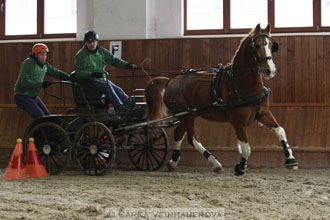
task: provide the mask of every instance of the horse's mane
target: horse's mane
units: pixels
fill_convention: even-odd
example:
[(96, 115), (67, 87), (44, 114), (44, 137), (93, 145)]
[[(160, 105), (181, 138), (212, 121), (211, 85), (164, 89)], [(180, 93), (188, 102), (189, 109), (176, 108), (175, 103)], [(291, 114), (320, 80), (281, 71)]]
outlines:
[(254, 28), (252, 28), (250, 32), (245, 36), (241, 39), (240, 43), (236, 51), (235, 52), (235, 53), (231, 60), (231, 62), (232, 64), (238, 52), (241, 48), (242, 46), (248, 38), (251, 38), (254, 34), (255, 30), (255, 26)]

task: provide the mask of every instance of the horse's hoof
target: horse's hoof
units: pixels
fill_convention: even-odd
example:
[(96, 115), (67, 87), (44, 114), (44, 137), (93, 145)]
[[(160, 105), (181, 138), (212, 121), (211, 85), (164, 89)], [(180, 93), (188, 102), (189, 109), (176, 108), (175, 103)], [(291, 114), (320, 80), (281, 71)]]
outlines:
[(223, 167), (217, 167), (213, 169), (213, 173), (214, 171), (216, 174), (220, 174), (224, 173), (224, 171)]
[[(295, 158), (288, 158), (287, 160), (286, 158), (285, 165), (286, 166), (288, 167), (286, 168), (293, 169), (298, 169), (298, 163)], [(290, 168), (291, 167), (293, 168)]]
[(287, 169), (292, 170), (298, 170), (300, 168), (296, 165), (294, 166), (287, 166)]
[(235, 175), (238, 176), (244, 175), (246, 171), (246, 169), (242, 170), (240, 168), (240, 164), (237, 164), (235, 167)]

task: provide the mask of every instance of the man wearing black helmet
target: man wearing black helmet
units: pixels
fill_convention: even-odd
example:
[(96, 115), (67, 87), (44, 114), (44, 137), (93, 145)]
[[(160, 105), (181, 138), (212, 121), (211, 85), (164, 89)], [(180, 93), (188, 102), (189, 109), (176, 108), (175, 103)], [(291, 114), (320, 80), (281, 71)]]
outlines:
[(136, 69), (136, 65), (125, 61), (117, 57), (110, 53), (110, 51), (98, 45), (99, 35), (94, 31), (87, 31), (84, 36), (85, 45), (79, 50), (75, 56), (74, 64), (75, 66), (75, 77), (78, 79), (88, 79), (94, 86), (98, 88), (101, 93), (106, 95), (107, 102), (112, 103), (117, 113), (129, 111), (133, 108), (135, 104), (122, 89), (107, 79), (108, 72), (105, 70), (106, 64), (112, 65), (112, 66), (125, 69)]

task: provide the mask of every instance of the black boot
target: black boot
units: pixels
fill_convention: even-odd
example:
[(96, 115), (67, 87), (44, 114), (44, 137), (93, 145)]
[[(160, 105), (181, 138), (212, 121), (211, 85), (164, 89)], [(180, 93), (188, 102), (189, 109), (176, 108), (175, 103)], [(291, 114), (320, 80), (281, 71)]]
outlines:
[(119, 114), (126, 114), (130, 113), (133, 108), (134, 108), (135, 104), (135, 103), (132, 99), (128, 98), (127, 100), (123, 102), (123, 103), (120, 107), (116, 109), (116, 112)]
[(135, 107), (133, 109), (132, 113), (134, 117), (134, 120), (140, 120), (140, 121), (148, 119), (147, 118), (147, 114), (146, 110), (145, 105), (135, 105)]
[(144, 120), (147, 118), (146, 109), (145, 111), (145, 106), (141, 105), (136, 105), (136, 103), (130, 98), (128, 98), (123, 104), (120, 110), (121, 112), (119, 113), (124, 113), (130, 116), (129, 119), (132, 120)]

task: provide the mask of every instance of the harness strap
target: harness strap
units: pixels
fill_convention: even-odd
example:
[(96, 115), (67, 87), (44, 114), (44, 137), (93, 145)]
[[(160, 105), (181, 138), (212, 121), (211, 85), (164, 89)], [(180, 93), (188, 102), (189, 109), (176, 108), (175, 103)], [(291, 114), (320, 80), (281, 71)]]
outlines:
[[(220, 96), (219, 91), (219, 85), (222, 77), (222, 73), (225, 72), (223, 66), (219, 64), (219, 68), (216, 69), (216, 73), (212, 80), (211, 89), (215, 101), (211, 105), (203, 106), (193, 109), (185, 108), (187, 109), (180, 109), (169, 111), (175, 114), (176, 113), (185, 111), (189, 114), (198, 114), (209, 110), (213, 108), (224, 111), (238, 107), (257, 106), (256, 118), (260, 117), (260, 108), (261, 110), (260, 104), (265, 101), (268, 97), (270, 92), (270, 88), (265, 87), (260, 93), (255, 96), (245, 97), (238, 97), (236, 96), (229, 100), (228, 102), (224, 103)], [(175, 92), (170, 102), (174, 102), (174, 99), (181, 84), (181, 81), (188, 75), (184, 75), (176, 84)], [(166, 85), (166, 88), (169, 82), (172, 78), (170, 78)], [(190, 72), (191, 73), (194, 71)]]
[[(264, 88), (258, 95), (249, 97), (242, 97), (235, 99), (233, 99), (225, 103), (218, 107), (222, 110), (226, 110), (231, 109), (236, 107), (251, 106), (259, 105), (267, 99), (269, 95), (270, 91), (270, 89), (266, 87), (264, 87)], [(259, 110), (260, 112), (260, 109)]]
[(222, 76), (223, 69), (223, 65), (221, 64), (219, 64), (219, 69), (218, 67), (216, 73), (213, 78), (211, 87), (215, 102), (212, 104), (219, 106), (221, 106), (223, 104), (223, 100), (220, 98), (219, 89), (219, 84), (221, 80)]
[(258, 60), (256, 61), (260, 64), (265, 61), (274, 59), (271, 57), (273, 56), (268, 56), (260, 60)]
[(258, 119), (260, 116), (260, 110), (261, 108), (260, 103), (258, 103), (257, 110), (255, 118)]

